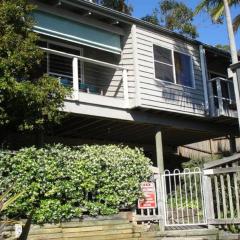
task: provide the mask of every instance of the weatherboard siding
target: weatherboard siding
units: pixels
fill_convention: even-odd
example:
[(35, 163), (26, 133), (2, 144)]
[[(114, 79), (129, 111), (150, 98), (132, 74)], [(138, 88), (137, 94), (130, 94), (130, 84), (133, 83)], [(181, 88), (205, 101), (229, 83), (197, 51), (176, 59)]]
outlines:
[[(119, 63), (119, 65), (126, 68), (127, 69), (128, 83), (128, 92), (130, 100), (136, 99), (135, 98), (135, 89), (136, 83), (135, 78), (134, 59), (133, 61), (134, 56), (133, 51), (133, 41), (132, 32), (130, 28), (128, 32), (127, 32), (125, 37), (123, 37), (122, 42), (123, 43), (122, 50), (121, 59)], [(118, 75), (122, 76), (122, 70), (121, 73)], [(118, 77), (120, 76), (115, 76)]]
[[(138, 26), (136, 30), (137, 48), (138, 76), (140, 106), (146, 108), (157, 109), (184, 113), (194, 115), (199, 115), (203, 116), (205, 114), (204, 107), (204, 95), (203, 84), (200, 61), (200, 56), (198, 47), (187, 43), (181, 40), (159, 33)], [(153, 52), (153, 44), (172, 49), (192, 56), (193, 64), (195, 88), (191, 88), (155, 79), (154, 61)]]

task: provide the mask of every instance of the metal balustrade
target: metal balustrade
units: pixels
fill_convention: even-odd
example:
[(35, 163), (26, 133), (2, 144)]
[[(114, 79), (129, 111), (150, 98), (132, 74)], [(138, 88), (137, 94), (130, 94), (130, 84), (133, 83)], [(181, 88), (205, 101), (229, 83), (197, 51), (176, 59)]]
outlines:
[(236, 104), (234, 92), (233, 81), (228, 79), (217, 77), (218, 78), (211, 79), (209, 82), (210, 103), (211, 115), (213, 117), (227, 116), (232, 117), (237, 117)]
[(127, 69), (121, 66), (85, 57), (63, 52), (47, 48), (41, 47), (42, 50), (47, 53), (47, 58), (54, 56), (55, 61), (51, 65), (46, 67), (48, 74), (59, 78), (60, 83), (67, 87), (71, 87), (73, 90), (72, 99), (76, 100), (80, 100), (80, 93), (86, 93), (94, 95), (98, 95), (107, 97), (122, 98), (125, 104), (125, 108), (129, 107), (128, 80)]

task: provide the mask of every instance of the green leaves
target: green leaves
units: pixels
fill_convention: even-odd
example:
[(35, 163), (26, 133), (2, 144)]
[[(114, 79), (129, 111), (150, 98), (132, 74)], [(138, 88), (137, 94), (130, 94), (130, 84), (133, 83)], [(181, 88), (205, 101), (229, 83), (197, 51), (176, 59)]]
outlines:
[(94, 0), (94, 2), (95, 2), (109, 8), (111, 8), (118, 11), (122, 12), (126, 14), (131, 15), (133, 11), (133, 9), (132, 5), (128, 4), (125, 0)]
[(122, 208), (128, 208), (135, 205), (137, 198), (141, 195), (140, 188), (140, 183), (147, 180), (151, 174), (149, 168), (150, 164), (150, 160), (144, 156), (142, 150), (122, 146), (108, 145), (101, 146), (97, 145), (76, 147), (72, 148), (61, 145), (53, 145), (38, 150), (34, 147), (21, 149), (16, 155), (10, 155), (10, 153), (0, 153), (0, 178), (4, 180), (0, 187), (3, 188), (10, 182), (15, 182), (14, 192), (25, 190), (24, 194), (7, 210), (7, 214), (11, 217), (26, 217), (32, 213), (34, 221), (40, 223), (67, 220), (75, 217), (79, 217), (83, 214), (98, 215), (107, 215), (116, 213)]
[(159, 4), (159, 8), (155, 8), (152, 13), (147, 15), (141, 19), (156, 25), (162, 25), (168, 29), (176, 32), (188, 37), (194, 38), (194, 39), (198, 37), (198, 33), (196, 27), (193, 23), (193, 19), (194, 15), (193, 11), (188, 7), (184, 3), (183, 1), (171, 0), (160, 0)]
[(193, 19), (194, 15), (193, 11), (182, 2), (179, 2), (175, 0), (163, 0), (159, 2), (161, 3), (160, 4), (161, 21), (165, 26), (165, 27), (173, 31), (175, 31), (188, 37), (194, 38), (198, 37), (196, 26), (193, 25)]
[(36, 44), (39, 38), (33, 31), (34, 22), (31, 17), (31, 13), (34, 8), (27, 0), (2, 0), (0, 3), (0, 126), (4, 126), (16, 130), (36, 130), (43, 129), (52, 124), (58, 124), (64, 116), (60, 111), (63, 106), (63, 101), (70, 91), (60, 85), (57, 79), (46, 75), (39, 77), (36, 70), (40, 63), (43, 57), (43, 53)]
[[(224, 4), (222, 0), (201, 0), (199, 4), (197, 6), (195, 10), (195, 15), (199, 13), (204, 10), (208, 12), (211, 17), (214, 23), (223, 23), (224, 13)], [(233, 27), (235, 32), (237, 31), (240, 25), (240, 15), (238, 15), (234, 18), (233, 23)], [(239, 5), (239, 0), (228, 0), (228, 2), (231, 7)]]

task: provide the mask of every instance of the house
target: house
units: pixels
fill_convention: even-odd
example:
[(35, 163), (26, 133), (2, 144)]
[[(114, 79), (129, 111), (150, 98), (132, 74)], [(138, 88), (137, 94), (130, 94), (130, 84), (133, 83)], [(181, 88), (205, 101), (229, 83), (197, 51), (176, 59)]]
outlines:
[[(38, 6), (33, 15), (36, 22), (34, 29), (40, 36), (39, 46), (45, 51), (46, 55), (39, 71), (56, 76), (62, 84), (73, 88), (73, 96), (65, 101), (64, 111), (70, 114), (61, 127), (56, 128), (50, 137), (45, 138), (49, 142), (58, 141), (69, 144), (77, 144), (89, 142), (104, 143), (121, 143), (143, 147), (147, 155), (153, 159), (154, 163), (163, 166), (161, 144), (165, 152), (174, 152), (178, 146), (200, 141), (210, 138), (237, 134), (237, 114), (232, 80), (227, 78), (227, 69), (230, 63), (230, 57), (228, 53), (195, 40), (190, 39), (161, 27), (143, 21), (85, 0), (32, 0)], [(170, 163), (166, 159), (164, 165), (169, 168)]]
[[(193, 172), (185, 169), (180, 176), (180, 170), (175, 170), (172, 175), (168, 169), (179, 168), (179, 161), (168, 156), (178, 151), (176, 147), (218, 137), (230, 137), (232, 150), (234, 146), (235, 137), (238, 133), (238, 124), (236, 104), (234, 93), (233, 80), (228, 77), (228, 68), (231, 63), (229, 53), (170, 31), (162, 27), (154, 25), (85, 0), (31, 0), (38, 8), (32, 13), (35, 20), (34, 31), (40, 35), (39, 47), (46, 53), (41, 65), (36, 71), (37, 74), (47, 73), (58, 78), (60, 84), (72, 88), (72, 96), (66, 99), (63, 110), (69, 114), (62, 125), (57, 127), (45, 139), (45, 143), (60, 142), (71, 145), (78, 145), (84, 143), (121, 143), (133, 146), (142, 146), (146, 154), (150, 157), (157, 168), (153, 168), (155, 185), (150, 183), (152, 189), (157, 188), (157, 207), (141, 210), (139, 218), (145, 221), (154, 220), (165, 220), (165, 226), (178, 225), (205, 225), (214, 219), (214, 201), (217, 201), (218, 218), (220, 218), (220, 207), (224, 206), (224, 220), (214, 222), (218, 224), (232, 223), (233, 215), (233, 201), (237, 203), (236, 209), (239, 216), (239, 192), (238, 181), (236, 177), (239, 171), (239, 155), (216, 162), (206, 167), (206, 172), (196, 168)], [(225, 191), (228, 187), (228, 196), (235, 196), (236, 200), (229, 197), (230, 218), (224, 204), (220, 204), (218, 187), (220, 183), (223, 197), (222, 203), (226, 203), (226, 196)], [(11, 140), (22, 143), (17, 135)], [(190, 208), (192, 215), (184, 215)], [(221, 173), (226, 173), (225, 186), (223, 177)], [(234, 195), (231, 185), (231, 181), (235, 188)], [(214, 189), (216, 193), (216, 197), (212, 194)], [(32, 144), (31, 137), (27, 141)]]

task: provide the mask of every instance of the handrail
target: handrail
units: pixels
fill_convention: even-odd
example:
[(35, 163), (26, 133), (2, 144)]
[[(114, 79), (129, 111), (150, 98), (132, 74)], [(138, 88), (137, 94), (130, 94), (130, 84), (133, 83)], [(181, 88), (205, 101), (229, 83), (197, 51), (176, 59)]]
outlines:
[(69, 58), (76, 58), (84, 62), (92, 63), (98, 65), (111, 68), (113, 69), (122, 70), (128, 70), (124, 67), (118, 66), (119, 65), (112, 64), (89, 58), (88, 58), (81, 56), (76, 55), (63, 52), (51, 49), (40, 47), (40, 49), (46, 52), (55, 54), (56, 55), (63, 56)]
[(221, 81), (229, 82), (233, 83), (233, 81), (225, 78), (220, 77), (217, 77), (210, 79), (209, 82), (220, 80)]
[(234, 100), (229, 98), (221, 97), (216, 96), (218, 95), (214, 95), (209, 97), (210, 98), (220, 99), (228, 101), (237, 102)]
[(73, 77), (72, 75), (73, 81), (73, 97), (75, 100), (79, 100), (79, 83), (78, 64), (78, 60), (83, 61), (81, 62), (86, 62), (106, 67), (117, 70), (122, 70), (122, 80), (124, 92), (124, 103), (126, 108), (129, 108), (129, 103), (128, 84), (128, 72), (127, 68), (101, 61), (88, 58), (85, 57), (67, 53), (51, 49), (40, 47), (40, 49), (46, 52), (65, 57), (72, 59), (72, 65)]

